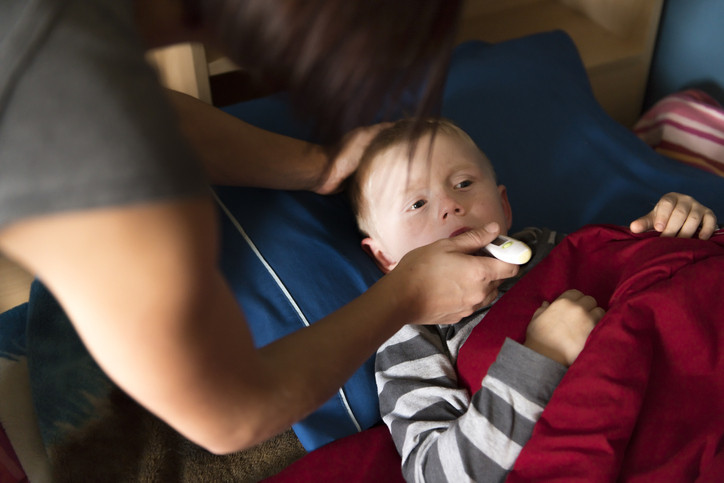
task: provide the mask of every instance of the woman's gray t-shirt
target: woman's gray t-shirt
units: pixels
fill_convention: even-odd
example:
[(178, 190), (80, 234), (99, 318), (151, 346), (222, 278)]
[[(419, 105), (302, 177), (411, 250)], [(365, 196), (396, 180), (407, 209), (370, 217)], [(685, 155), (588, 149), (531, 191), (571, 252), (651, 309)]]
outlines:
[(177, 127), (177, 121), (152, 68), (146, 63), (144, 45), (136, 29), (132, 0), (0, 0), (0, 227), (25, 217), (62, 211), (117, 205), (195, 195), (203, 192), (206, 184), (199, 162)]

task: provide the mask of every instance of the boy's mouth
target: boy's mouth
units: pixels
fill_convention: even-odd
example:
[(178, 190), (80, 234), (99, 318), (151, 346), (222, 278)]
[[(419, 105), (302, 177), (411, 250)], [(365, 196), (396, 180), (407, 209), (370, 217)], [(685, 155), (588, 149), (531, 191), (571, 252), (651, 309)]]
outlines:
[(461, 234), (471, 230), (471, 228), (467, 227), (463, 227), (456, 230), (449, 235), (450, 238), (454, 237)]

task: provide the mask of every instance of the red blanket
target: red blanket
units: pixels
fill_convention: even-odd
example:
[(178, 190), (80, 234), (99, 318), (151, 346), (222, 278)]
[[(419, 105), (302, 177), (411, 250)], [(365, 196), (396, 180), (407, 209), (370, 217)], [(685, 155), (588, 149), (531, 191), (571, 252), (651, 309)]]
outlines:
[[(707, 240), (659, 238), (655, 234), (633, 235), (624, 228), (591, 225), (570, 236), (496, 304), (461, 349), (457, 365), (462, 382), (475, 392), (506, 337), (522, 341), (528, 321), (543, 299), (551, 301), (568, 288), (576, 288), (594, 297), (608, 312), (591, 335), (583, 352), (560, 383), (509, 477), (509, 481), (563, 480), (568, 481), (724, 481), (724, 231)], [(273, 481), (401, 481), (399, 458), (383, 426), (335, 442), (311, 453), (277, 476)]]

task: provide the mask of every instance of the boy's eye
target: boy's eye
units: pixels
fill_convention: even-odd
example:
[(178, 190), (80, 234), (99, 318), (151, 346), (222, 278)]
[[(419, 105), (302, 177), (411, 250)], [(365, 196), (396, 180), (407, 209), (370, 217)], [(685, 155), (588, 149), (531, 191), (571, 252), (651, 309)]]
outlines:
[(465, 180), (455, 185), (455, 188), (464, 188), (469, 186), (473, 183), (469, 180)]
[(419, 200), (417, 201), (411, 205), (411, 209), (414, 210), (416, 210), (420, 208), (426, 204), (426, 201), (424, 200)]

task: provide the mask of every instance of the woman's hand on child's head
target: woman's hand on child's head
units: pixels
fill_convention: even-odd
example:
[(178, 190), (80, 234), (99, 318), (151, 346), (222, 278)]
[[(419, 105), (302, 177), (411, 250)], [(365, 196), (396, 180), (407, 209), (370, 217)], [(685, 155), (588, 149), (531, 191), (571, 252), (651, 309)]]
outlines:
[(568, 367), (573, 363), (582, 350), (589, 335), (595, 326), (606, 313), (598, 304), (594, 298), (586, 295), (577, 290), (568, 290), (551, 303), (545, 302), (537, 309), (527, 329), (525, 346), (547, 357)]
[(386, 277), (402, 279), (395, 285), (408, 294), (410, 310), (416, 311), (410, 323), (425, 324), (451, 324), (494, 302), (497, 296), (497, 289), (502, 280), (513, 276), (518, 272), (518, 267), (490, 257), (474, 256), (482, 248), (496, 238), (500, 230), (496, 223), (492, 223), (487, 229), (472, 230), (452, 238), (443, 239), (407, 253)]
[(631, 232), (638, 233), (653, 229), (661, 233), (661, 236), (691, 238), (699, 228), (698, 238), (705, 240), (710, 238), (717, 226), (717, 218), (711, 209), (707, 208), (690, 196), (673, 192), (664, 195), (650, 213), (630, 223)]
[(340, 190), (343, 182), (356, 171), (365, 150), (374, 137), (382, 130), (392, 125), (389, 121), (369, 126), (360, 127), (353, 130), (346, 134), (334, 150), (334, 157), (330, 159), (326, 168), (320, 177), (319, 182), (313, 191), (319, 194), (325, 195), (334, 193)]

